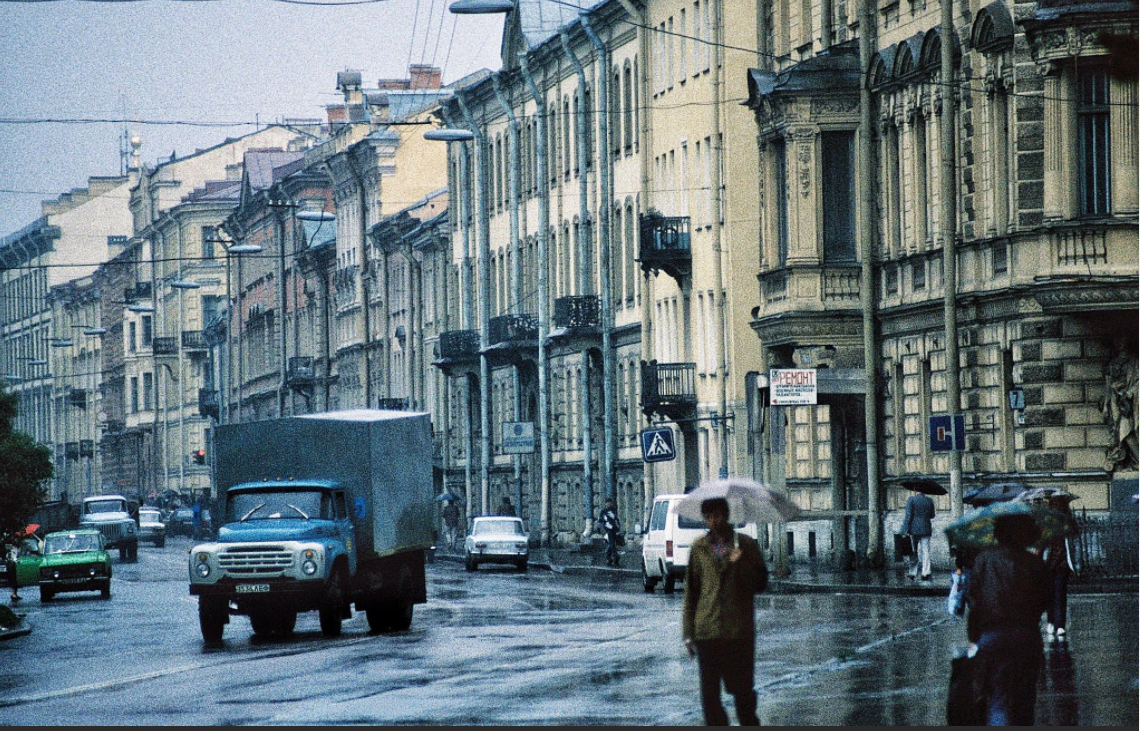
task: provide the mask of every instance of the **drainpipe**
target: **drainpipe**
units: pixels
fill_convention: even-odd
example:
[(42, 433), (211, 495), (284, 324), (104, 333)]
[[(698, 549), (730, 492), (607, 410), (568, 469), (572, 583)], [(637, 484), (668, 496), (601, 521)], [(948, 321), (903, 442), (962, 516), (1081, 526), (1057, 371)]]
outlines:
[[(880, 365), (875, 314), (877, 298), (875, 272), (876, 242), (875, 212), (876, 208), (873, 172), (870, 163), (873, 158), (873, 125), (871, 92), (865, 79), (860, 86), (860, 106), (859, 167), (861, 242), (861, 284), (864, 364), (866, 376), (864, 399), (864, 435), (866, 446), (866, 459), (868, 502), (868, 539), (867, 558), (871, 566), (878, 567), (883, 564), (882, 526), (882, 502), (879, 468), (879, 431), (880, 427), (878, 385)], [(859, 12), (860, 22), (860, 69), (869, 69), (871, 61), (872, 30), (874, 21), (870, 0), (860, 0)]]
[(728, 477), (729, 439), (729, 428), (727, 408), (727, 356), (726, 323), (727, 313), (723, 275), (722, 218), (723, 198), (722, 177), (725, 139), (722, 133), (721, 108), (721, 92), (724, 72), (723, 55), (723, 42), (722, 3), (713, 3), (714, 65), (712, 80), (712, 123), (716, 156), (712, 168), (713, 206), (711, 239), (713, 246), (713, 270), (717, 317), (714, 322), (714, 340), (717, 344), (718, 412), (720, 419), (721, 464), (719, 477)]
[(527, 53), (519, 53), (521, 71), (537, 107), (536, 123), (536, 173), (539, 183), (538, 298), (538, 351), (540, 467), (541, 492), (540, 505), (540, 539), (543, 545), (549, 545), (551, 524), (550, 513), (550, 447), (548, 427), (549, 421), (547, 332), (548, 334), (548, 274), (550, 206), (547, 167), (546, 107), (544, 99), (531, 73)]
[(598, 74), (599, 163), (598, 167), (600, 185), (598, 211), (600, 287), (603, 370), (603, 419), (604, 441), (602, 470), (605, 487), (604, 497), (616, 500), (615, 477), (615, 435), (613, 391), (614, 358), (612, 342), (612, 275), (610, 243), (610, 210), (612, 206), (612, 164), (609, 137), (609, 61), (605, 46), (592, 27), (587, 16), (582, 14), (581, 21), (584, 31), (595, 49)]
[[(492, 78), (496, 96), (501, 108), (509, 123), (509, 144), (508, 155), (515, 163), (510, 165), (509, 188), (509, 211), (511, 264), (510, 275), (511, 303), (507, 310), (517, 309), (521, 313), (522, 292), (521, 269), (521, 245), (519, 233), (520, 181), (521, 164), (519, 138), (519, 123), (502, 87), (501, 74), (495, 74)], [(513, 478), (516, 489), (516, 503), (521, 516), (523, 503), (521, 471), (521, 455), (516, 454), (511, 457), (513, 469)], [(516, 371), (514, 382), (514, 421), (521, 421), (521, 399), (520, 380)]]
[[(591, 290), (588, 253), (589, 246), (588, 199), (588, 183), (586, 169), (587, 150), (586, 143), (586, 119), (587, 111), (585, 105), (586, 73), (581, 63), (570, 46), (568, 33), (564, 29), (560, 34), (562, 48), (576, 70), (579, 82), (579, 105), (577, 123), (577, 136), (579, 179), (579, 207), (582, 224), (579, 233), (578, 251), (579, 295), (587, 295)], [(582, 535), (583, 542), (588, 542), (593, 531), (594, 497), (592, 413), (590, 391), (590, 361), (588, 349), (584, 349), (581, 355), (582, 363), (581, 380), (583, 456), (583, 506), (585, 522)]]
[(366, 189), (364, 179), (352, 157), (352, 151), (345, 151), (346, 166), (357, 183), (359, 208), (362, 272), (361, 270), (363, 331), (362, 342), (362, 357), (364, 369), (364, 407), (369, 408), (373, 407), (372, 392), (370, 346), (371, 331), (370, 327), (369, 282), (372, 277), (371, 261), (367, 251), (368, 232)]
[[(462, 260), (459, 275), (459, 286), (462, 303), (460, 330), (471, 330), (474, 317), (471, 294), (470, 257), (470, 234), (468, 224), (471, 192), (468, 186), (469, 171), (471, 163), (471, 152), (466, 142), (460, 142), (461, 153), (459, 162), (460, 174), (459, 226), (461, 230)], [(464, 466), (466, 511), (469, 519), (475, 514), (472, 498), (473, 475), (472, 471), (474, 447), (470, 405), (470, 394), (465, 387), (466, 406), (464, 410), (466, 423), (465, 444), (466, 457)], [(445, 123), (451, 126), (455, 123), (448, 114), (444, 114)], [(470, 379), (465, 379), (468, 387)]]
[[(943, 2), (941, 12), (941, 67), (942, 117), (940, 126), (942, 175), (941, 176), (942, 230), (944, 286), (944, 304), (948, 409), (951, 417), (959, 413), (961, 405), (959, 365), (958, 322), (956, 306), (957, 280), (956, 272), (957, 254), (956, 194), (955, 143), (955, 114), (953, 52), (953, 3)], [(950, 494), (952, 518), (957, 519), (963, 514), (962, 491), (962, 452), (953, 449), (950, 454)]]
[[(650, 137), (652, 105), (643, 105), (638, 112), (638, 145), (642, 198), (640, 209), (645, 210), (651, 208), (650, 164), (652, 157), (652, 146)], [(619, 0), (636, 25), (639, 62), (639, 78), (635, 80), (641, 99), (649, 88), (649, 74), (646, 61), (650, 56), (649, 41), (645, 14), (635, 6), (631, 0)], [(640, 333), (640, 348), (641, 358), (647, 361), (652, 359), (652, 321), (650, 317), (650, 308), (653, 301), (652, 290), (652, 278), (644, 273), (641, 294)], [(655, 471), (649, 464), (643, 468), (644, 485), (642, 526), (648, 525), (655, 492)]]
[(490, 275), (489, 260), (490, 256), (487, 170), (489, 166), (485, 136), (482, 130), (470, 113), (468, 106), (461, 94), (457, 93), (456, 98), (469, 128), (474, 135), (477, 157), (478, 222), (479, 312), (480, 358), (480, 468), (481, 510), (483, 515), (490, 514), (491, 406), (490, 366), (487, 353), (489, 347), (490, 291)]

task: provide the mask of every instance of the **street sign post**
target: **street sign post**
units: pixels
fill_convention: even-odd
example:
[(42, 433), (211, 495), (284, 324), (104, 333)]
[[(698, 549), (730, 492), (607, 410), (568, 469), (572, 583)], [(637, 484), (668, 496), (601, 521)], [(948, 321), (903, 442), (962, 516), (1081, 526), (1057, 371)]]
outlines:
[(930, 439), (930, 448), (932, 452), (966, 451), (964, 415), (958, 414), (956, 415), (938, 415), (929, 417)]
[(673, 431), (670, 427), (647, 429), (641, 432), (641, 443), (644, 462), (648, 463), (670, 461), (676, 459), (676, 454)]

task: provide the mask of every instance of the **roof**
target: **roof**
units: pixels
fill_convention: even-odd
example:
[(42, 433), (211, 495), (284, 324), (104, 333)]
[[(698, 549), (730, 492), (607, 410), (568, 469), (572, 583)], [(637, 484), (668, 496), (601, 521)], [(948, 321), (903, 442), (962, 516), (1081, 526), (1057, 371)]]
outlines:
[(591, 9), (602, 4), (607, 0), (517, 0), (518, 10), (517, 16), (520, 29), (530, 48), (535, 48), (558, 33), (561, 28), (577, 21), (581, 11)]
[(226, 180), (224, 181), (207, 181), (203, 187), (196, 189), (183, 198), (183, 202), (200, 202), (217, 201), (230, 202), (238, 200), (240, 196), (241, 182), (237, 180)]
[(802, 93), (857, 92), (860, 76), (857, 48), (854, 44), (841, 44), (779, 72), (773, 72), (750, 69), (748, 79), (749, 93), (748, 106), (755, 107), (763, 97), (779, 93)]
[(252, 190), (264, 190), (269, 188), (278, 180), (293, 171), (293, 169), (283, 169), (288, 165), (302, 161), (304, 156), (304, 152), (256, 150), (247, 152), (244, 161), (244, 172)]

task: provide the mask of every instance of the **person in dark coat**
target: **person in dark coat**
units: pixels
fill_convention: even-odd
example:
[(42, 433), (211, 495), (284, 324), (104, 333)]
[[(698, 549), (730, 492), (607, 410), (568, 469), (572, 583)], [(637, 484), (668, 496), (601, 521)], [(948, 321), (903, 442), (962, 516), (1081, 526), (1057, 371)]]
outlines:
[(977, 647), (976, 659), (984, 674), (987, 725), (1033, 725), (1036, 697), (1036, 684), (1043, 661), (1043, 643), (1039, 626), (1041, 615), (1049, 605), (1051, 594), (1045, 567), (1040, 557), (1028, 550), (1040, 537), (1040, 531), (1031, 515), (1000, 516), (995, 523), (994, 534), (998, 547), (985, 549), (975, 559), (967, 592), (967, 629), (969, 641)]
[(755, 644), (754, 595), (767, 588), (768, 572), (757, 542), (750, 537), (736, 532), (729, 522), (729, 507), (726, 499), (716, 498), (702, 502), (701, 512), (710, 531), (692, 543), (686, 574), (682, 624), (683, 641), (689, 653), (698, 658), (702, 707), (706, 724), (712, 726), (727, 726), (728, 717), (721, 701), (721, 683), (733, 697), (740, 726), (758, 726), (757, 699), (754, 687)]
[(511, 502), (509, 497), (504, 496), (497, 510), (497, 515), (514, 517), (516, 516), (516, 512), (515, 508)]
[(613, 498), (606, 498), (605, 506), (599, 517), (599, 524), (606, 538), (606, 548), (605, 557), (607, 566), (618, 567), (619, 559), (617, 548), (618, 535), (621, 529), (620, 522), (617, 515)]
[(912, 580), (918, 578), (921, 571), (921, 580), (928, 582), (931, 578), (930, 545), (932, 533), (932, 523), (935, 513), (934, 502), (927, 494), (917, 493), (908, 498), (900, 533), (909, 536), (912, 544), (911, 566), (908, 575)]
[[(1067, 610), (1067, 588), (1073, 567), (1072, 550), (1067, 536), (1056, 536), (1048, 541), (1042, 553), (1052, 592), (1052, 597), (1047, 613), (1047, 633), (1050, 639), (1061, 641), (1066, 640)], [(1048, 506), (1060, 512), (1070, 514), (1068, 500), (1050, 500)]]

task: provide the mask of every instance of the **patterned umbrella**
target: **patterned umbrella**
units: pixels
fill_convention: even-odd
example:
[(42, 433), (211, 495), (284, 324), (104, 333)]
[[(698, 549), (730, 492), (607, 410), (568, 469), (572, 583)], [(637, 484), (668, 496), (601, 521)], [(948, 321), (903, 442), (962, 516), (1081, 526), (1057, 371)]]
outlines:
[(984, 548), (997, 545), (994, 535), (994, 526), (998, 518), (1006, 516), (1032, 516), (1042, 534), (1038, 544), (1060, 535), (1075, 535), (1077, 531), (1076, 523), (1073, 518), (1043, 504), (1020, 501), (997, 502), (972, 511), (948, 526), (945, 530), (949, 543), (955, 548)]
[(1079, 499), (1076, 495), (1071, 494), (1062, 488), (1052, 487), (1040, 487), (1028, 490), (1018, 495), (1013, 499), (1016, 501), (1033, 502), (1054, 500), (1061, 501), (1071, 501)]
[(969, 505), (978, 506), (984, 506), (997, 502), (1010, 501), (1028, 489), (1025, 484), (1017, 482), (1010, 483), (998, 483), (984, 486), (965, 493), (963, 497), (963, 502)]
[(729, 520), (734, 523), (754, 522), (761, 523), (782, 523), (793, 519), (799, 515), (800, 509), (784, 495), (761, 483), (745, 478), (734, 477), (705, 483), (686, 495), (678, 504), (676, 511), (678, 515), (696, 520), (702, 520), (701, 505), (706, 499), (725, 498), (729, 505)]

